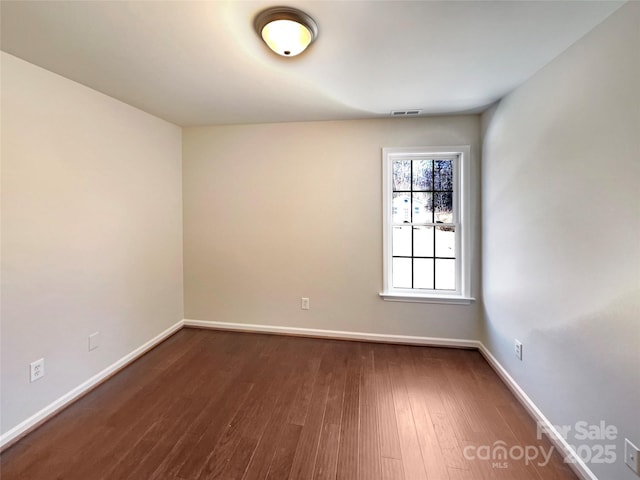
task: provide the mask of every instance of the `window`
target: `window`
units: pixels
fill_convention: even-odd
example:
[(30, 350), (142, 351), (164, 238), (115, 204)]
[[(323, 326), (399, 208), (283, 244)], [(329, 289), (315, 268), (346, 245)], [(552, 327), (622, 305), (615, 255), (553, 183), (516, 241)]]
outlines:
[(469, 146), (451, 147), (383, 148), (383, 211), (384, 289), (380, 295), (386, 300), (449, 303), (469, 303), (473, 300), (470, 296), (469, 218), (468, 169), (470, 150)]

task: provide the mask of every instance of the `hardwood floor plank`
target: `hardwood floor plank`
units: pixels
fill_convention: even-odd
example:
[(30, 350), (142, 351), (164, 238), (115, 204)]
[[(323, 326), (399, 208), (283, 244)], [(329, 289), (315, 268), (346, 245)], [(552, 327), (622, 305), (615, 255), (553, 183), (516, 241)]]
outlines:
[(383, 480), (403, 480), (406, 478), (404, 472), (401, 460), (395, 458), (381, 457), (380, 461), (381, 463), (381, 472)]
[(316, 376), (320, 367), (322, 346), (320, 343), (311, 339), (302, 339), (308, 346), (308, 353), (314, 352), (310, 355), (303, 355), (299, 361), (303, 365), (302, 369), (305, 373), (302, 385), (298, 392), (295, 400), (290, 411), (288, 421), (298, 425), (304, 425), (311, 400)]
[(329, 390), (330, 381), (332, 374), (332, 368), (335, 362), (333, 357), (324, 355), (327, 347), (326, 344), (321, 357), (320, 366), (316, 375), (315, 381), (304, 425), (301, 431), (289, 477), (290, 480), (308, 480), (313, 477), (317, 455), (321, 427), (323, 422)]
[(280, 386), (280, 394), (266, 426), (260, 437), (258, 444), (243, 476), (243, 480), (263, 480), (268, 474), (276, 453), (278, 445), (287, 434), (286, 428), (288, 415), (292, 407), (292, 403), (301, 387), (303, 373), (288, 367), (291, 359), (300, 358), (302, 351), (296, 343), (285, 343), (279, 350), (282, 354), (282, 358), (275, 368), (288, 373)]
[(262, 362), (256, 374), (254, 386), (246, 401), (236, 414), (208, 458), (206, 467), (201, 471), (199, 479), (207, 479), (240, 480), (244, 475), (246, 468), (249, 463), (258, 444), (259, 440), (280, 395), (282, 383), (284, 379), (282, 369), (273, 370), (265, 355), (261, 355)]
[(157, 464), (149, 479), (161, 479), (166, 476), (177, 476), (189, 457), (189, 453), (196, 448), (201, 437), (204, 433), (204, 426), (207, 425), (207, 418), (211, 416), (216, 410), (218, 404), (221, 400), (222, 395), (228, 390), (233, 379), (231, 375), (226, 372), (224, 377), (217, 377), (216, 388), (209, 388), (203, 384), (203, 391), (207, 391), (211, 392), (210, 396), (197, 397), (200, 401), (192, 401), (192, 410), (197, 414), (192, 418), (187, 420), (187, 424), (184, 429), (179, 429), (179, 432), (171, 431), (174, 441), (171, 449), (161, 461)]
[(191, 371), (192, 375), (184, 375), (182, 388), (179, 394), (167, 397), (168, 402), (156, 413), (157, 419), (146, 432), (141, 435), (137, 432), (132, 432), (132, 438), (127, 442), (129, 446), (127, 454), (125, 455), (109, 469), (105, 470), (105, 478), (122, 478), (128, 475), (143, 475), (152, 471), (168, 457), (176, 444), (181, 438), (187, 434), (188, 426), (193, 424), (204, 404), (202, 397), (193, 395), (195, 388), (201, 385), (208, 372), (203, 369)]
[(401, 368), (406, 385), (411, 385), (407, 392), (409, 402), (418, 434), (418, 439), (427, 477), (436, 479), (445, 480), (449, 479), (446, 464), (439, 439), (434, 428), (434, 423), (424, 398), (424, 385), (414, 362), (416, 347), (405, 349), (406, 354), (401, 359)]
[(208, 341), (201, 357), (202, 363), (214, 365), (222, 364), (226, 367), (212, 372), (207, 369), (201, 369), (203, 376), (199, 377), (198, 382), (194, 382), (196, 389), (188, 396), (189, 407), (193, 414), (190, 418), (186, 419), (187, 426), (173, 433), (174, 441), (173, 447), (157, 466), (150, 478), (156, 479), (177, 476), (189, 457), (190, 452), (195, 448), (208, 427), (207, 419), (216, 411), (223, 397), (236, 379), (236, 373), (235, 369), (240, 370), (243, 364), (239, 362), (228, 362), (228, 354), (235, 349), (233, 339), (222, 338), (225, 340), (225, 348), (213, 341)]
[(340, 431), (342, 420), (342, 410), (345, 392), (346, 372), (348, 347), (340, 342), (336, 342), (327, 354), (334, 356), (334, 366), (329, 385), (329, 389), (321, 431), (313, 478), (319, 480), (327, 480), (336, 478), (338, 455), (338, 450), (340, 442)]
[(178, 472), (178, 476), (185, 478), (197, 478), (205, 468), (212, 451), (226, 430), (238, 411), (247, 400), (254, 385), (251, 381), (255, 378), (253, 374), (258, 367), (260, 350), (257, 336), (249, 336), (246, 346), (230, 344), (225, 348), (230, 357), (224, 368), (233, 378), (227, 390), (221, 395), (219, 400), (211, 410), (216, 414), (211, 416), (211, 421), (206, 423), (203, 431), (193, 448), (187, 454), (187, 458)]
[(380, 453), (382, 457), (390, 458), (401, 460), (402, 457), (398, 433), (398, 429), (393, 398), (393, 393), (388, 366), (384, 358), (384, 353), (385, 345), (378, 345), (375, 350), (374, 363), (374, 369), (376, 380), (376, 403), (377, 407)]
[(374, 365), (375, 345), (363, 344), (363, 358), (359, 402), (360, 415), (359, 442), (358, 471), (360, 480), (378, 480), (382, 478), (380, 449), (377, 408), (376, 378)]
[[(535, 424), (519, 421), (527, 414), (522, 406), (516, 403), (510, 404), (505, 402), (505, 404), (497, 406), (498, 412), (504, 419), (509, 428), (513, 433), (517, 440), (515, 443), (522, 446), (534, 446), (537, 450), (536, 455), (538, 457), (531, 461), (539, 476), (545, 480), (554, 480), (565, 478), (570, 469), (556, 449), (544, 435), (538, 436)], [(548, 453), (552, 452), (551, 457), (554, 461), (547, 465), (546, 460)]]
[(447, 376), (444, 360), (441, 356), (437, 356), (431, 349), (414, 351), (414, 360), (418, 376), (416, 386), (420, 391), (425, 403), (425, 409), (429, 412), (429, 416), (450, 478), (458, 478), (451, 476), (451, 471), (457, 472), (458, 477), (468, 471), (468, 467), (464, 458), (461, 454), (464, 448), (456, 434), (458, 421), (457, 412), (448, 410), (447, 405), (451, 402), (446, 400), (452, 395), (451, 387)]
[(317, 454), (313, 477), (314, 480), (331, 480), (336, 478), (338, 455), (338, 450), (340, 443), (340, 424), (332, 423), (324, 423), (322, 429), (320, 443)]
[(385, 356), (388, 365), (398, 428), (398, 433), (402, 457), (402, 463), (406, 478), (411, 479), (419, 480), (427, 478), (423, 459), (417, 434), (415, 422), (408, 395), (407, 386), (403, 378), (401, 365), (402, 359), (398, 353), (398, 347), (390, 346), (385, 351)]
[(236, 413), (245, 403), (253, 387), (253, 384), (242, 382), (231, 386), (223, 398), (220, 405), (216, 409), (216, 415), (209, 426), (198, 440), (191, 451), (187, 454), (187, 458), (178, 472), (178, 476), (185, 478), (199, 478), (200, 474), (206, 467), (211, 460), (211, 453), (226, 430), (229, 426), (229, 423)]
[(340, 432), (340, 438), (336, 474), (336, 479), (341, 480), (353, 480), (358, 478), (358, 454), (360, 409), (359, 400), (360, 382), (362, 371), (362, 361), (354, 351), (348, 358), (346, 368), (346, 379), (342, 410), (342, 418)]
[(274, 456), (270, 465), (266, 480), (282, 480), (290, 477), (302, 430), (302, 426), (295, 424), (288, 423), (285, 424), (283, 433)]

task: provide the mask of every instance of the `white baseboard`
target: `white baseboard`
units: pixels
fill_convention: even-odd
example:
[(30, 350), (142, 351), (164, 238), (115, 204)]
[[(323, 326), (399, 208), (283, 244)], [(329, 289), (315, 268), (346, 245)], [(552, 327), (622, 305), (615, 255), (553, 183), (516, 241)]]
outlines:
[(78, 399), (123, 368), (163, 341), (183, 327), (183, 321), (181, 320), (144, 344), (128, 354), (53, 402), (33, 415), (0, 436), (0, 450), (7, 447), (60, 411), (71, 403)]
[(569, 445), (566, 440), (546, 417), (507, 371), (481, 342), (478, 342), (480, 352), (494, 370), (532, 417), (542, 426), (542, 430), (546, 432), (549, 439), (558, 450), (561, 456), (566, 459), (570, 459), (569, 465), (574, 472), (582, 480), (599, 480), (575, 451)]
[(478, 341), (472, 340), (442, 338), (371, 333), (342, 331), (266, 325), (248, 324), (193, 320), (184, 319), (184, 327), (259, 333), (270, 333), (284, 335), (346, 340), (398, 344), (478, 349), (480, 345)]

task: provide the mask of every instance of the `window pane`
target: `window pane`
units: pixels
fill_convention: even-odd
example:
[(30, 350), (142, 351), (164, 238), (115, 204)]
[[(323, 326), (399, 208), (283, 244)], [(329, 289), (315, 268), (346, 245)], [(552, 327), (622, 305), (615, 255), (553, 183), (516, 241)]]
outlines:
[(395, 288), (412, 288), (412, 283), (411, 279), (412, 275), (412, 269), (411, 265), (412, 259), (408, 258), (392, 258), (392, 286)]
[(419, 257), (434, 257), (434, 236), (433, 227), (413, 227), (414, 256)]
[(450, 160), (434, 160), (435, 186), (435, 190), (453, 190), (453, 162)]
[(413, 193), (413, 214), (412, 218), (414, 223), (433, 223), (432, 207), (432, 193)]
[(434, 259), (425, 259), (417, 258), (413, 260), (414, 270), (414, 288), (433, 289), (434, 273), (433, 269), (434, 267)]
[(456, 290), (455, 275), (455, 260), (443, 259), (435, 259), (436, 283), (436, 289), (443, 290)]
[(411, 184), (411, 160), (403, 160), (399, 161), (393, 161), (393, 191), (402, 190), (406, 191), (410, 190)]
[(409, 223), (411, 220), (411, 200), (410, 194), (406, 193), (393, 193), (392, 210), (392, 221), (394, 224)]
[(436, 227), (435, 236), (435, 257), (445, 257), (454, 258), (456, 257), (455, 242), (455, 231), (454, 227), (440, 227)]
[(411, 236), (412, 226), (402, 227), (395, 226), (393, 227), (392, 244), (392, 256), (411, 256)]
[(434, 218), (436, 223), (453, 223), (453, 196), (452, 192), (446, 192), (442, 193), (434, 193)]
[(429, 190), (433, 190), (433, 160), (414, 160), (413, 163), (413, 179), (412, 177), (413, 190), (418, 190), (422, 191)]

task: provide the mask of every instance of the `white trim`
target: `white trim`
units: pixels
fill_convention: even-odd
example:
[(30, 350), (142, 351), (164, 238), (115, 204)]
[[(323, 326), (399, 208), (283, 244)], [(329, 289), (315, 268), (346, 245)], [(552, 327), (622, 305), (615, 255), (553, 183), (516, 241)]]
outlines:
[(379, 295), (383, 300), (388, 301), (402, 302), (425, 303), (454, 304), (470, 304), (476, 299), (471, 297), (455, 296), (424, 295), (422, 295), (415, 293), (404, 294), (398, 293), (388, 293), (380, 292)]
[(479, 349), (479, 342), (472, 340), (400, 335), (341, 331), (279, 326), (233, 323), (214, 321), (207, 321), (184, 319), (184, 326), (207, 329), (236, 331), (245, 332), (267, 333), (296, 336), (345, 340), (414, 345)]
[(172, 335), (183, 327), (185, 321), (181, 320), (120, 359), (59, 398), (47, 406), (0, 436), (0, 449), (3, 449), (46, 421), (70, 404), (78, 399), (157, 345)]
[(542, 426), (549, 439), (559, 451), (563, 458), (571, 459), (567, 464), (581, 480), (599, 480), (575, 451), (570, 446), (566, 440), (546, 417), (507, 371), (483, 344), (482, 342), (478, 342), (479, 346), (479, 350), (485, 359), (531, 416)]

